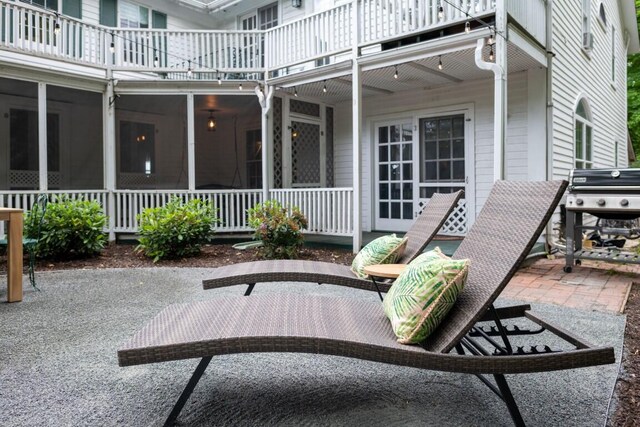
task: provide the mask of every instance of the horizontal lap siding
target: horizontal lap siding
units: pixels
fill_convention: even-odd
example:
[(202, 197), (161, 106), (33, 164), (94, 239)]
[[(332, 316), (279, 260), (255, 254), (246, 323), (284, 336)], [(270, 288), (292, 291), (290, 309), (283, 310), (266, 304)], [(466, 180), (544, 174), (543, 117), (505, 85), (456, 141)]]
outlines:
[[(626, 149), (626, 54), (623, 43), (623, 32), (617, 2), (608, 1), (602, 3), (605, 7), (607, 18), (606, 30), (598, 20), (598, 9), (601, 2), (592, 2), (591, 19), (591, 32), (594, 37), (594, 47), (589, 57), (582, 50), (582, 21), (581, 2), (554, 2), (553, 31), (553, 97), (554, 112), (553, 127), (553, 178), (565, 180), (574, 164), (574, 108), (581, 94), (586, 95), (592, 112), (593, 130), (593, 153), (594, 167), (614, 167), (614, 143), (617, 139), (619, 146), (619, 167), (627, 166)], [(616, 77), (614, 85), (611, 84), (611, 24), (616, 27)]]
[[(409, 117), (421, 110), (436, 108), (456, 107), (462, 104), (474, 104), (475, 176), (476, 214), (483, 205), (493, 183), (493, 79), (482, 79), (428, 90), (405, 92), (365, 98), (363, 109), (365, 113), (365, 124), (362, 130), (362, 213), (364, 230), (370, 230), (372, 226), (372, 190), (373, 174), (372, 155), (373, 140), (372, 130), (368, 126), (371, 117), (395, 114), (405, 114)], [(507, 178), (512, 179), (527, 179), (527, 74), (522, 72), (509, 75), (508, 86), (509, 117), (508, 124), (508, 140), (506, 153), (507, 165)], [(336, 187), (352, 187), (352, 118), (351, 102), (336, 105), (335, 144), (335, 166)]]

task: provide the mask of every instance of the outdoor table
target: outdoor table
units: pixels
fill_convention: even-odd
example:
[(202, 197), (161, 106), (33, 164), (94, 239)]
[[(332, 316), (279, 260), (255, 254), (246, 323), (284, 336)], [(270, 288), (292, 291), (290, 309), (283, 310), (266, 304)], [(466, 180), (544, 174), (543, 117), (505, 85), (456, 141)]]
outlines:
[(7, 256), (7, 302), (20, 302), (22, 299), (22, 281), (23, 259), (23, 212), (21, 209), (9, 208), (0, 208), (0, 221), (8, 221), (7, 237), (8, 241)]
[(383, 300), (383, 298), (376, 281), (376, 277), (384, 279), (395, 279), (403, 272), (407, 265), (405, 264), (377, 264), (375, 265), (366, 266), (363, 270), (365, 274), (368, 274), (372, 281), (375, 286), (381, 300)]

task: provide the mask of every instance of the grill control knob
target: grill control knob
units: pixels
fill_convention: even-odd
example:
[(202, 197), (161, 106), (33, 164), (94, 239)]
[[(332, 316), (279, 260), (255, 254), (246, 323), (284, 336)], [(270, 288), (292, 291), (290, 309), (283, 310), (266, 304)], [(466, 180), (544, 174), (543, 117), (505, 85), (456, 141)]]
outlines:
[(629, 205), (629, 201), (627, 199), (623, 199), (620, 201), (620, 205), (624, 207), (625, 207)]
[(605, 203), (606, 203), (604, 199), (600, 199), (597, 201), (597, 205), (601, 207), (605, 205)]
[(576, 198), (576, 202), (575, 202), (577, 206), (582, 206), (584, 203), (583, 199), (578, 198), (577, 200)]

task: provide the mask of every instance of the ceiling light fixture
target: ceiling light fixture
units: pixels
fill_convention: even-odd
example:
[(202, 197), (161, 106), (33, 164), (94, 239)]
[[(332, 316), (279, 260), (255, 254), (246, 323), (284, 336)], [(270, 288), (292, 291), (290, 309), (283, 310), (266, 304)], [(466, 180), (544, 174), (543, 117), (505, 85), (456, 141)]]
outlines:
[(216, 127), (217, 125), (215, 117), (213, 115), (214, 110), (208, 110), (209, 112), (209, 116), (207, 120), (207, 130), (210, 132), (216, 131)]
[(394, 75), (394, 79), (398, 79), (398, 72), (397, 65), (393, 67), (395, 67)]
[(294, 85), (294, 96), (297, 97), (298, 97), (298, 92), (296, 87)]
[(443, 69), (443, 64), (441, 59), (441, 55), (439, 56), (438, 69), (441, 70)]
[(324, 83), (323, 88), (323, 93), (327, 93), (327, 91), (326, 80), (322, 83)]

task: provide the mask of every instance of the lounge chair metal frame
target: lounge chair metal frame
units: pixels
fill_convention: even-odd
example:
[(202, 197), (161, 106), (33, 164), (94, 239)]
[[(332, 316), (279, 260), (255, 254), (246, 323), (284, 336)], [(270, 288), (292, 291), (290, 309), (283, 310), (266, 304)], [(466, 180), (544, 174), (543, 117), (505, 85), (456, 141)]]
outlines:
[[(549, 219), (566, 186), (566, 182), (530, 183), (513, 183), (497, 182), (474, 226), (456, 252), (455, 257), (469, 257), (471, 264), (467, 285), (443, 323), (419, 347), (398, 344), (379, 304), (355, 298), (281, 294), (268, 294), (250, 297), (219, 297), (211, 300), (172, 305), (166, 308), (118, 350), (119, 365), (124, 366), (200, 357), (200, 362), (164, 425), (172, 425), (214, 355), (238, 353), (279, 352), (314, 353), (356, 358), (396, 365), (441, 371), (474, 374), (504, 401), (515, 425), (524, 425), (524, 421), (504, 375), (571, 369), (615, 362), (613, 347), (595, 347), (544, 321), (531, 312), (529, 305), (495, 308), (493, 303), (530, 250)], [(556, 351), (547, 346), (518, 347), (511, 343), (509, 337), (541, 334), (544, 330), (574, 348)], [(506, 326), (504, 321), (523, 318), (537, 325), (535, 330)], [(499, 258), (493, 261), (485, 247), (477, 247), (483, 235)], [(521, 198), (514, 201), (524, 203), (512, 212), (499, 212), (509, 209), (509, 203), (503, 198)], [(511, 233), (501, 238), (507, 224), (507, 232), (522, 232), (522, 237)], [(508, 225), (508, 214), (516, 217)], [(493, 375), (494, 383), (484, 376)], [(504, 240), (504, 247), (494, 246)], [(478, 323), (492, 322), (490, 327)]]

